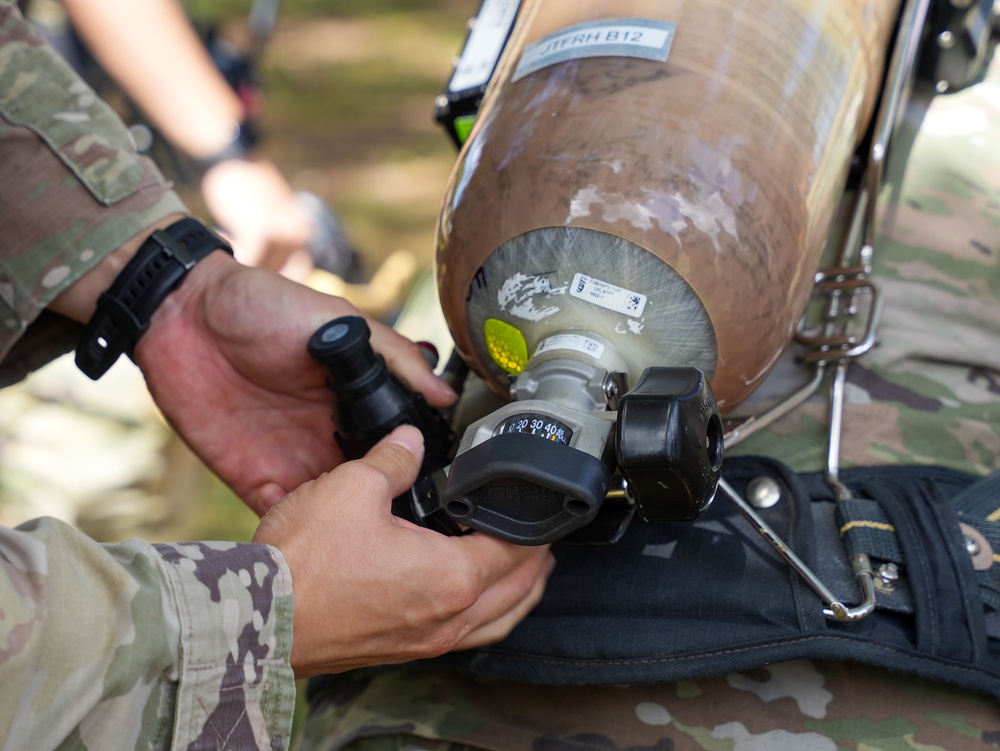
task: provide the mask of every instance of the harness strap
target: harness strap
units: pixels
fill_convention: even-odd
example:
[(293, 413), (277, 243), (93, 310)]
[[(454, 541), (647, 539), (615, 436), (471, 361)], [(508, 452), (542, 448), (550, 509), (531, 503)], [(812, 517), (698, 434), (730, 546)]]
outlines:
[[(1000, 472), (996, 472), (973, 483), (953, 496), (950, 502), (960, 522), (960, 527), (975, 568), (984, 606), (990, 611), (1000, 610)], [(839, 501), (835, 508), (835, 516), (839, 532), (850, 555), (865, 553), (871, 558), (905, 567), (906, 563), (897, 536), (897, 531), (879, 501), (862, 498)]]

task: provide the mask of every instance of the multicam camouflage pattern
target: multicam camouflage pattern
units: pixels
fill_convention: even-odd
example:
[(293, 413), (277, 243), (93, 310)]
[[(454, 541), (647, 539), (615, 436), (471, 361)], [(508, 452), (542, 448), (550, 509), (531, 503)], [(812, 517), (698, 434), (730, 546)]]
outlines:
[(371, 677), (342, 679), (316, 701), (296, 748), (323, 751), (345, 748), (366, 751), (490, 749), (494, 751), (641, 751), (701, 749), (705, 751), (836, 751), (843, 748), (870, 751), (976, 751), (1000, 746), (1000, 717), (994, 701), (946, 687), (886, 673), (866, 666), (804, 661), (785, 663), (747, 673), (663, 685), (603, 688), (531, 686), (443, 673), (397, 670)]
[(0, 708), (0, 747), (7, 749), (221, 749), (257, 749), (271, 751), (288, 747), (295, 684), (289, 664), (292, 606), (290, 575), (280, 555), (266, 546), (234, 543), (147, 544), (139, 541), (101, 546), (66, 524), (43, 518), (12, 530), (0, 528)]
[[(107, 106), (72, 71), (23, 18), (9, 0), (0, 0), (0, 160), (6, 177), (0, 184), (0, 224), (5, 228), (0, 257), (0, 358), (0, 384), (10, 383), (71, 347), (78, 332), (40, 313), (64, 289), (126, 241), (148, 229), (156, 220), (185, 209), (150, 160), (138, 156), (126, 128)], [(11, 349), (37, 319), (37, 334), (26, 338), (12, 355)], [(114, 205), (114, 211), (101, 210)]]
[[(288, 746), (294, 702), (294, 680), (290, 666), (292, 602), (290, 575), (279, 552), (264, 545), (222, 543), (100, 545), (65, 524), (45, 518), (14, 529), (0, 528), (0, 749), (282, 749)], [(5, 179), (0, 182), (0, 225), (5, 229), (0, 252), (0, 352), (3, 382), (10, 382), (72, 345), (75, 332), (54, 316), (39, 315), (53, 298), (119, 246), (183, 206), (150, 162), (137, 156), (124, 126), (36, 35), (7, 0), (0, 0), (0, 157)]]
[[(801, 661), (764, 666), (755, 671), (652, 686), (612, 687), (533, 686), (442, 672), (400, 669), (335, 678), (317, 689), (298, 747), (302, 751), (349, 748), (358, 751), (390, 749), (476, 749), (549, 751), (576, 749), (767, 751), (858, 749), (869, 751), (980, 749), (1000, 747), (1000, 709), (992, 699), (872, 667), (846, 663)], [(897, 139), (882, 205), (874, 275), (886, 299), (877, 346), (849, 369), (841, 456), (843, 465), (920, 464), (941, 465), (981, 475), (1000, 467), (1000, 62), (994, 62), (987, 80), (959, 93), (936, 97), (916, 95), (909, 109), (906, 128)], [(800, 471), (821, 470), (826, 464), (828, 403), (824, 393), (731, 452), (775, 456)], [(752, 415), (809, 379), (789, 356), (742, 412)]]

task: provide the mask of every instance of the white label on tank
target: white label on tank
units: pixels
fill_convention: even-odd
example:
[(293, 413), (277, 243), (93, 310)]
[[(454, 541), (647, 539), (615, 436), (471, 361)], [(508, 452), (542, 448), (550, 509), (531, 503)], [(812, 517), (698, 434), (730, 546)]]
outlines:
[(637, 318), (642, 315), (647, 301), (646, 295), (619, 287), (583, 274), (578, 272), (574, 277), (570, 289), (571, 296), (628, 316)]
[(449, 84), (449, 89), (455, 93), (484, 86), (488, 81), (497, 63), (514, 21), (519, 5), (518, 0), (485, 0), (474, 22), (469, 36)]
[(556, 350), (568, 350), (588, 355), (596, 359), (600, 358), (604, 352), (604, 345), (588, 337), (574, 334), (559, 334), (544, 339), (538, 346), (533, 356), (537, 356), (545, 352)]
[(616, 18), (595, 20), (565, 28), (525, 47), (512, 79), (514, 81), (545, 67), (565, 61), (593, 57), (634, 57), (664, 62), (668, 57), (677, 27), (675, 23), (655, 20), (634, 18)]

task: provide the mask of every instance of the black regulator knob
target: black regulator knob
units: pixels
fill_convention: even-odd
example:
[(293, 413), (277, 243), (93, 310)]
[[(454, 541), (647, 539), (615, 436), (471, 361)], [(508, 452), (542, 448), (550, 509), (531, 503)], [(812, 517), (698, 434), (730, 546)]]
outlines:
[(644, 372), (635, 386), (620, 401), (616, 429), (616, 455), (618, 466), (641, 518), (648, 522), (681, 521), (695, 519), (713, 501), (721, 474), (724, 447), (721, 416), (709, 383), (701, 371), (694, 368), (652, 367)]
[(399, 425), (410, 424), (418, 428), (424, 436), (425, 452), (420, 478), (407, 495), (396, 500), (393, 507), (397, 514), (449, 534), (457, 532), (459, 527), (442, 511), (431, 475), (448, 465), (455, 434), (443, 413), (429, 406), (421, 394), (414, 392), (389, 371), (383, 357), (375, 353), (370, 344), (370, 330), (365, 320), (357, 316), (347, 316), (330, 321), (315, 332), (308, 343), (308, 352), (327, 372), (327, 383), (334, 396), (335, 439), (347, 459), (359, 459), (382, 438)]

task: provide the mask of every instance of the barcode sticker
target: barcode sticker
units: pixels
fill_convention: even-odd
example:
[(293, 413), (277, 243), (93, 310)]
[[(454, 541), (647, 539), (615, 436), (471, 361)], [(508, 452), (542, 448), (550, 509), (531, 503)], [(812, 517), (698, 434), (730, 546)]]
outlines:
[(568, 350), (588, 355), (596, 359), (600, 358), (604, 352), (604, 345), (586, 336), (574, 334), (559, 334), (544, 339), (535, 350), (534, 356), (554, 350)]
[(647, 301), (646, 295), (620, 287), (577, 272), (574, 277), (570, 289), (571, 296), (624, 315), (637, 318), (641, 316), (645, 308)]

